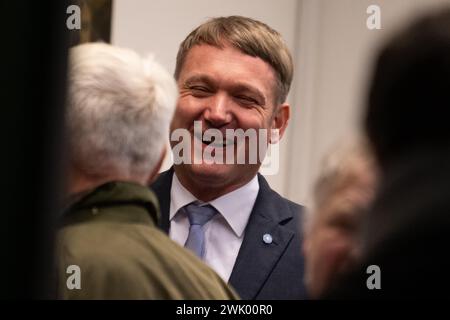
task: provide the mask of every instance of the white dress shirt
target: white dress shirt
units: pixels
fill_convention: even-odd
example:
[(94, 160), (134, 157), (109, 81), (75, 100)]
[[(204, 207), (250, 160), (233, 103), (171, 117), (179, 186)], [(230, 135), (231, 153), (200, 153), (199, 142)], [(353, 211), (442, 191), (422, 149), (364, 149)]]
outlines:
[[(218, 273), (224, 281), (228, 282), (235, 262), (244, 237), (244, 232), (259, 191), (259, 185), (257, 175), (252, 180), (242, 187), (209, 202), (220, 214), (216, 214), (211, 220), (204, 225), (205, 237), (205, 252), (204, 261)], [(194, 201), (200, 201), (191, 194), (180, 182), (174, 172), (172, 183), (170, 197), (170, 230), (169, 234), (171, 239), (184, 246), (189, 233), (190, 224), (187, 215), (178, 209)]]

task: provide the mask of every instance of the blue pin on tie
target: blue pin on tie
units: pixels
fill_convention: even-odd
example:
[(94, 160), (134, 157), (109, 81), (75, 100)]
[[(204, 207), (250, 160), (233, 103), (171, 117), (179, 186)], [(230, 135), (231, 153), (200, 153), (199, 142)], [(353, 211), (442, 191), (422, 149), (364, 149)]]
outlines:
[(184, 207), (183, 208), (187, 215), (190, 223), (189, 235), (185, 244), (185, 247), (191, 250), (199, 257), (203, 260), (205, 253), (205, 236), (203, 226), (218, 212), (215, 208), (210, 205), (201, 206), (194, 202)]

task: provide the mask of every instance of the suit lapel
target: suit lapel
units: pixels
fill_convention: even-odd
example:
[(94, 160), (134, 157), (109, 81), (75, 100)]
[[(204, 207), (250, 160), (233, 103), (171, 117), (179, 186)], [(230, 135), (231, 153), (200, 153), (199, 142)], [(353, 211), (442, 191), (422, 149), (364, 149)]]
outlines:
[(161, 217), (159, 223), (159, 227), (166, 233), (168, 233), (170, 228), (170, 222), (169, 218), (170, 212), (170, 195), (172, 182), (173, 172), (174, 174), (173, 167), (172, 168), (160, 174), (156, 180), (151, 186), (151, 188), (157, 196), (159, 203)]
[[(254, 299), (259, 292), (294, 235), (294, 233), (279, 223), (292, 218), (292, 214), (289, 208), (279, 195), (272, 191), (264, 178), (259, 175), (259, 179), (260, 189), (246, 229), (244, 239), (231, 275), (229, 282), (237, 291), (243, 299)], [(267, 243), (263, 241), (263, 235), (268, 234), (272, 237), (272, 243)]]
[[(292, 213), (286, 203), (278, 194), (271, 190), (265, 179), (260, 175), (258, 175), (260, 189), (246, 229), (242, 245), (238, 254), (229, 282), (237, 291), (243, 299), (254, 299), (261, 289), (292, 238), (294, 233), (280, 223), (292, 218)], [(170, 226), (169, 216), (170, 208), (170, 195), (173, 173), (173, 167), (171, 169), (160, 174), (157, 179), (151, 186), (159, 200), (160, 210), (161, 214), (160, 225), (161, 229), (168, 233)], [(268, 233), (272, 238), (272, 242), (268, 244), (263, 241), (263, 236)]]

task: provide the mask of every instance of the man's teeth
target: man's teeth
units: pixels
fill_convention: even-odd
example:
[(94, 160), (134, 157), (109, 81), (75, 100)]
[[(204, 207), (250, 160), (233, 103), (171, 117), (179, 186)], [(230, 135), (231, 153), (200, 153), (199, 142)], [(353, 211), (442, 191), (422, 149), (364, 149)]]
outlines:
[(234, 139), (230, 139), (230, 140), (225, 139), (222, 141), (218, 141), (213, 138), (215, 137), (211, 137), (211, 140), (203, 139), (204, 138), (200, 135), (195, 135), (195, 136), (198, 140), (202, 141), (203, 144), (210, 145), (213, 147), (217, 148), (221, 148), (235, 144), (234, 143)]
[(213, 141), (209, 141), (205, 140), (201, 141), (205, 144), (210, 145), (217, 148), (221, 148), (232, 144), (234, 143), (231, 141), (223, 140), (225, 141), (215, 141), (213, 138)]

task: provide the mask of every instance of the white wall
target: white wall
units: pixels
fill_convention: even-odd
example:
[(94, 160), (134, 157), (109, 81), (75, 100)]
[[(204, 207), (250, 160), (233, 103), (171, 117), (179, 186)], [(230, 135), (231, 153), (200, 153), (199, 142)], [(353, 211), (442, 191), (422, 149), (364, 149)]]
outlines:
[[(162, 64), (173, 73), (178, 45), (191, 30), (210, 17), (237, 14), (251, 17), (263, 21), (281, 33), (292, 51), (296, 67), (294, 81), (289, 99), (292, 105), (292, 116), (287, 133), (281, 144), (281, 169), (277, 175), (268, 177), (269, 182), (275, 190), (295, 201), (308, 204), (308, 192), (318, 169), (319, 161), (331, 145), (357, 130), (373, 56), (380, 42), (403, 21), (431, 6), (450, 2), (450, 0), (269, 0), (189, 0), (114, 0), (112, 35), (112, 44), (133, 48), (142, 54), (153, 52)], [(368, 30), (366, 26), (367, 8), (371, 3), (381, 7), (382, 30)]]
[[(309, 203), (309, 189), (318, 172), (320, 161), (323, 156), (332, 145), (359, 131), (362, 112), (373, 60), (379, 46), (394, 30), (412, 17), (438, 4), (450, 4), (449, 0), (306, 0), (299, 3), (297, 34), (299, 40), (296, 55), (296, 81), (293, 88), (294, 103), (296, 107), (293, 121), (296, 125), (292, 129), (290, 138), (288, 172), (295, 172), (294, 177), (286, 176), (284, 193), (288, 198), (301, 203)], [(381, 30), (369, 30), (366, 25), (368, 5), (377, 4), (381, 10)]]

